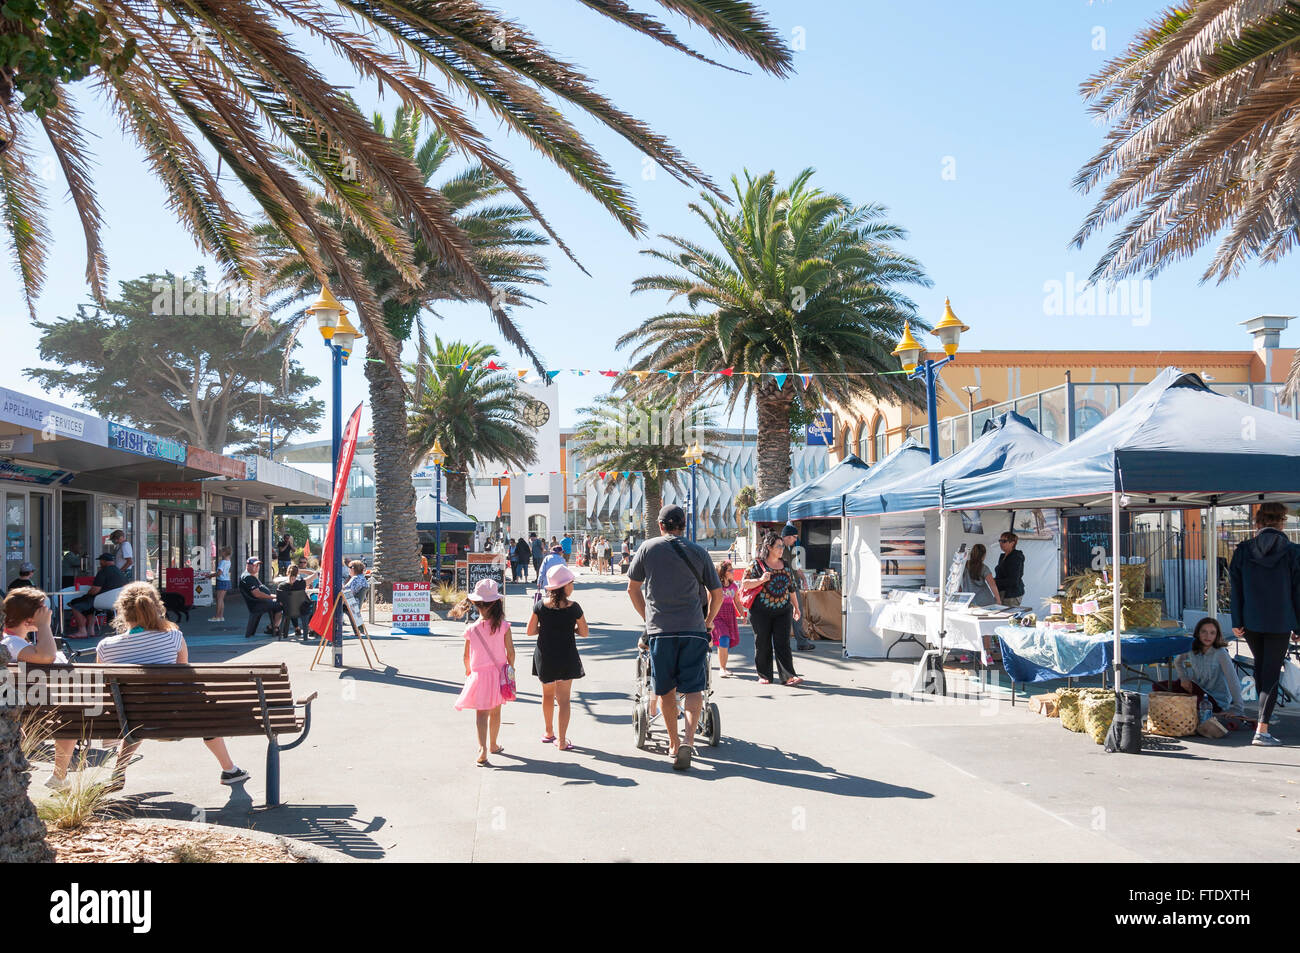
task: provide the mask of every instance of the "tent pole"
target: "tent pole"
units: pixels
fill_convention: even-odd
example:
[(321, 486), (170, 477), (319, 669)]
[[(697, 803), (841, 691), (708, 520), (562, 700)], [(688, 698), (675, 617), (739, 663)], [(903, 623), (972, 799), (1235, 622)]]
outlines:
[(943, 659), (944, 640), (946, 633), (946, 609), (948, 569), (947, 540), (947, 526), (946, 511), (943, 506), (943, 488), (941, 482), (940, 489), (940, 504), (938, 512), (939, 524), (939, 545), (940, 551), (939, 564), (939, 591), (938, 643), (937, 647), (938, 655), (936, 662), (942, 671)]
[(1217, 618), (1218, 612), (1217, 542), (1217, 521), (1216, 498), (1212, 498), (1205, 510), (1204, 531), (1204, 542), (1206, 573), (1206, 615), (1211, 618)]
[(1113, 650), (1114, 686), (1116, 692), (1120, 691), (1122, 675), (1121, 661), (1122, 645), (1121, 637), (1122, 627), (1122, 612), (1121, 599), (1122, 595), (1120, 551), (1121, 542), (1120, 525), (1120, 494), (1116, 490), (1112, 495), (1112, 560), (1113, 638), (1114, 646)]
[(847, 646), (847, 628), (848, 570), (850, 557), (847, 532), (846, 499), (846, 494), (841, 494), (841, 577), (840, 581), (841, 603), (841, 635), (842, 657), (848, 659)]

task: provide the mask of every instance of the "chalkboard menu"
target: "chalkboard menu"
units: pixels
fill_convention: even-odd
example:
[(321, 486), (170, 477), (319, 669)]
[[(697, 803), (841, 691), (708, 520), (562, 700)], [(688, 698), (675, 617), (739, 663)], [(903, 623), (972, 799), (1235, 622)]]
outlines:
[(501, 591), (505, 592), (505, 558), (498, 554), (490, 554), (470, 553), (467, 561), (456, 561), (455, 566), (455, 580), (458, 590), (471, 592), (480, 580), (487, 578), (495, 579)]

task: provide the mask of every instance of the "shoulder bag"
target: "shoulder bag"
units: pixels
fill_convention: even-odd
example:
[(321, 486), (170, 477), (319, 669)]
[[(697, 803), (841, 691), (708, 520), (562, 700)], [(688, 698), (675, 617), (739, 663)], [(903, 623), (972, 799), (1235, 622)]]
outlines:
[(488, 648), (487, 644), (475, 627), (470, 629), (470, 634), (478, 639), (480, 645), (499, 671), (499, 683), (503, 701), (507, 702), (516, 700), (517, 694), (516, 680), (514, 667), (507, 662), (498, 663), (494, 655)]

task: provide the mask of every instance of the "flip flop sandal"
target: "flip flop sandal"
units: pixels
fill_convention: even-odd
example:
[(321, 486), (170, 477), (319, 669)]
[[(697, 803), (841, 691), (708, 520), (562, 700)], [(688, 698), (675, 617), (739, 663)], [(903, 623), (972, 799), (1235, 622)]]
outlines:
[(767, 685), (771, 684), (771, 680), (766, 678), (760, 677), (758, 680), (758, 684), (763, 685)]
[(557, 740), (555, 735), (546, 735), (541, 738), (541, 742), (547, 744), (553, 743)]
[(679, 771), (686, 771), (690, 766), (692, 756), (694, 752), (693, 747), (689, 745), (683, 744), (679, 746), (673, 761), (673, 769)]
[(789, 687), (793, 687), (802, 683), (803, 679), (799, 676), (793, 676), (782, 683)]
[(492, 754), (502, 754), (505, 750), (504, 746), (499, 746), (489, 752)]
[(566, 739), (566, 743), (562, 746), (557, 746), (557, 750), (564, 751), (574, 750), (576, 746), (570, 741)]

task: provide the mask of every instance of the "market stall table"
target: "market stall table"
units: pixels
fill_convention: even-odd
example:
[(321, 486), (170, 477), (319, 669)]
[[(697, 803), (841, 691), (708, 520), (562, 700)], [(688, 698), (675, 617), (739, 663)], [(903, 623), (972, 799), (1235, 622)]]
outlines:
[[(1113, 666), (1115, 642), (1111, 631), (1092, 635), (1039, 626), (1035, 627), (999, 625), (995, 633), (1001, 646), (1003, 667), (1011, 678), (1013, 702), (1016, 683), (1078, 678), (1105, 673)], [(1127, 665), (1142, 665), (1166, 660), (1190, 650), (1194, 638), (1183, 629), (1159, 628), (1121, 632), (1121, 659)]]
[[(874, 629), (901, 633), (901, 637), (893, 641), (887, 648), (885, 658), (898, 645), (906, 642), (939, 647), (940, 620), (938, 603), (911, 603), (888, 600), (867, 600), (870, 610), (867, 624)], [(999, 627), (1007, 624), (1010, 617), (1006, 614), (990, 615), (949, 607), (945, 613), (945, 633), (942, 640), (942, 649), (968, 651), (978, 654), (983, 664), (988, 664), (986, 646)]]

